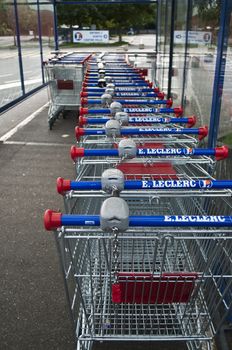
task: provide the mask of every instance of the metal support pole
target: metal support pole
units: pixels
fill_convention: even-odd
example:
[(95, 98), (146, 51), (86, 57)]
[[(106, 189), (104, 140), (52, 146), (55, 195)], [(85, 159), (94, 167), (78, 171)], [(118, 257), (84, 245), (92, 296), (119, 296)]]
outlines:
[(37, 0), (37, 11), (38, 23), (38, 27), (39, 43), (40, 51), (41, 67), (42, 79), (43, 85), (45, 82), (44, 75), (43, 58), (43, 48), (42, 39), (41, 22), (40, 9), (40, 5), (39, 0)]
[(160, 0), (158, 0), (156, 4), (156, 50), (155, 48), (156, 54), (155, 61), (154, 72), (154, 76), (155, 84), (157, 81), (157, 66), (158, 52), (160, 48), (159, 49), (160, 32)]
[(232, 4), (230, 0), (225, 0), (221, 2), (220, 21), (217, 48), (217, 52), (215, 72), (214, 79), (213, 93), (211, 109), (209, 134), (208, 141), (208, 147), (215, 147), (216, 145), (218, 133), (220, 118), (221, 102), (223, 89), (227, 50), (230, 25), (230, 19), (232, 7)]
[(58, 29), (57, 12), (57, 4), (56, 0), (53, 0), (53, 4), (54, 16), (54, 36), (55, 46), (55, 50), (59, 50), (59, 44)]
[(182, 109), (184, 106), (184, 98), (186, 81), (187, 73), (188, 68), (189, 68), (187, 60), (188, 46), (188, 34), (191, 28), (191, 24), (192, 8), (192, 0), (188, 0), (187, 3), (186, 23), (186, 35), (185, 44), (184, 59), (183, 78), (182, 90), (181, 103)]
[(156, 56), (158, 52), (158, 45), (159, 47), (158, 43), (159, 33), (160, 19), (159, 17), (160, 13), (159, 8), (160, 10), (160, 0), (156, 3), (156, 50), (155, 48), (156, 52)]
[(176, 0), (172, 0), (171, 3), (171, 21), (170, 36), (170, 40), (169, 59), (169, 63), (168, 82), (168, 86), (167, 97), (170, 98), (171, 98), (171, 87), (172, 83), (173, 67), (173, 56), (174, 38), (174, 30), (175, 16)]
[(14, 0), (14, 4), (15, 20), (15, 25), (17, 42), (18, 54), (19, 68), (21, 84), (22, 93), (24, 96), (25, 92), (24, 78), (23, 67), (22, 55), (21, 44), (20, 35), (19, 22), (18, 13), (17, 0)]
[[(164, 39), (163, 48), (160, 44), (160, 57), (161, 61), (163, 64), (162, 71), (161, 69), (162, 78), (160, 82), (163, 91), (164, 87), (165, 78), (166, 70), (166, 65), (165, 67), (166, 61), (165, 63), (166, 57), (166, 48), (167, 42), (168, 24), (168, 2), (169, 1), (165, 0), (162, 2), (165, 3), (165, 11), (164, 30)], [(160, 34), (162, 34), (162, 30), (160, 30)], [(161, 17), (162, 15), (162, 10), (161, 12)], [(162, 22), (161, 20), (161, 24), (162, 26)]]

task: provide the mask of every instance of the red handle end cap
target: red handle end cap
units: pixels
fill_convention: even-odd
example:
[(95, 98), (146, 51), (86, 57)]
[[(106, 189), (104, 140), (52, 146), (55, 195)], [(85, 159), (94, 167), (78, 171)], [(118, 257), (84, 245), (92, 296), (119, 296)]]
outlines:
[(60, 177), (58, 178), (57, 179), (57, 192), (62, 195), (66, 194), (65, 193), (65, 192), (70, 191), (71, 187), (70, 188), (71, 182), (70, 180), (66, 180)]
[(205, 138), (208, 134), (208, 127), (206, 126), (202, 126), (204, 127), (200, 127), (199, 130), (199, 139), (200, 141)]
[(70, 155), (71, 153), (71, 157), (73, 160), (74, 161), (77, 159), (75, 158), (84, 157), (84, 148), (77, 148), (76, 146), (72, 146), (71, 148)]
[(193, 127), (196, 123), (197, 121), (197, 117), (196, 116), (192, 116), (188, 118), (187, 128), (188, 127), (189, 128)]
[(45, 229), (49, 231), (57, 229), (57, 228), (62, 226), (61, 220), (62, 214), (57, 212), (52, 211), (52, 210), (49, 209), (45, 211), (44, 218), (44, 225)]
[(178, 117), (182, 116), (183, 114), (183, 108), (181, 107), (178, 107), (174, 108), (174, 114)]
[(79, 119), (79, 127), (83, 127), (82, 126), (87, 124), (87, 118), (83, 116), (80, 116)]
[(171, 107), (173, 103), (172, 99), (168, 99), (166, 104), (169, 109)]
[(85, 133), (85, 129), (83, 128), (81, 128), (77, 126), (76, 128), (75, 126), (75, 130), (76, 138), (78, 141), (82, 135), (83, 136)]
[(216, 147), (215, 150), (215, 156), (216, 160), (222, 160), (227, 158), (229, 154), (229, 149), (228, 147), (224, 145), (225, 146), (220, 147)]
[(79, 113), (80, 115), (84, 115), (88, 114), (88, 108), (86, 108), (80, 107), (79, 109)]
[(86, 98), (81, 98), (81, 105), (83, 106), (88, 104), (88, 99)]
[(82, 89), (81, 93), (80, 91), (80, 95), (81, 99), (83, 97), (88, 97), (88, 93), (86, 92)]
[(163, 92), (158, 92), (157, 95), (158, 98), (162, 100), (164, 99), (165, 95)]

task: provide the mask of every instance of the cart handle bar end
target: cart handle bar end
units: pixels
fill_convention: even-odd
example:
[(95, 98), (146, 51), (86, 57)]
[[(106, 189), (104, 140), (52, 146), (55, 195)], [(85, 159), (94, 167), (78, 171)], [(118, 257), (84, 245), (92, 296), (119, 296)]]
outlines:
[(72, 146), (71, 148), (70, 155), (71, 153), (71, 157), (75, 162), (76, 158), (80, 157), (84, 157), (84, 148), (80, 147), (82, 148), (77, 148), (76, 146)]
[[(157, 97), (162, 100), (164, 99), (165, 95), (165, 93), (163, 92), (157, 92)], [(154, 88), (154, 90), (155, 90), (155, 89)], [(169, 100), (168, 99), (168, 101), (169, 101)], [(172, 100), (171, 99), (171, 101), (172, 101)]]
[[(172, 107), (173, 103), (173, 100), (172, 99), (168, 99), (166, 103), (167, 107), (168, 108)], [(162, 97), (162, 99), (163, 99), (163, 98)]]
[(82, 128), (82, 126), (87, 124), (88, 119), (85, 117), (81, 115), (80, 114), (79, 120), (79, 124), (78, 122), (80, 128), (81, 126)]
[(197, 118), (194, 114), (193, 116), (188, 117), (188, 121), (187, 126), (189, 128), (193, 127), (196, 123), (197, 122)]
[(45, 229), (49, 231), (57, 229), (57, 228), (62, 226), (62, 224), (61, 220), (62, 214), (58, 212), (55, 212), (49, 209), (45, 211), (44, 218), (44, 225)]
[(181, 107), (175, 107), (174, 110), (174, 114), (178, 117), (182, 116), (183, 114), (183, 108)]
[(67, 180), (60, 177), (58, 177), (56, 182), (57, 186), (57, 192), (62, 195), (64, 195), (66, 192), (71, 190), (71, 180)]
[(208, 134), (208, 127), (206, 126), (202, 126), (204, 127), (199, 127), (199, 139), (200, 141), (205, 138)]
[(215, 157), (217, 161), (220, 160), (226, 159), (228, 157), (229, 153), (229, 149), (228, 147), (224, 145), (225, 146), (217, 147), (215, 149)]
[(84, 115), (88, 114), (88, 108), (86, 108), (80, 107), (79, 110), (79, 114), (83, 116)]

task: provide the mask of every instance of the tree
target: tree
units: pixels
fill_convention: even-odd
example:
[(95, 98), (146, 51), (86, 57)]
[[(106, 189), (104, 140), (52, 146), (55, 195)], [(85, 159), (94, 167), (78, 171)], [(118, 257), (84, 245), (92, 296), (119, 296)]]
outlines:
[(63, 4), (58, 6), (58, 21), (59, 25), (65, 24), (71, 27), (77, 24), (80, 28), (85, 27), (89, 27), (94, 23), (98, 29), (104, 29), (115, 30), (119, 37), (120, 42), (122, 39), (122, 34), (132, 27), (139, 29), (145, 28), (149, 24), (154, 27), (155, 21), (155, 15), (156, 13), (154, 4), (149, 5), (123, 4), (118, 4), (113, 3), (106, 5), (101, 4), (99, 5), (67, 5)]

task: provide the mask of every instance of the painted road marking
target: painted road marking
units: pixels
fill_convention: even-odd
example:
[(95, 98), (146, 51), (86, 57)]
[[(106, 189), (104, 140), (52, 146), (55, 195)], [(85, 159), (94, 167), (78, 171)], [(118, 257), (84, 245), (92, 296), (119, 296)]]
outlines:
[(47, 103), (41, 107), (17, 125), (5, 134), (0, 138), (0, 142), (4, 142), (8, 140), (10, 138), (22, 128), (28, 124), (31, 121), (41, 112), (50, 104), (48, 103)]

